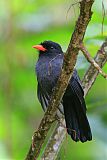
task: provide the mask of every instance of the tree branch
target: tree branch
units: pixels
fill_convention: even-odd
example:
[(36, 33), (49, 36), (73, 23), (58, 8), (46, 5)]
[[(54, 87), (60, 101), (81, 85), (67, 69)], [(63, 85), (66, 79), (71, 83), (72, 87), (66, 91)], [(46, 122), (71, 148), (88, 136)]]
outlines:
[[(98, 71), (93, 65), (90, 65), (90, 66), (85, 75), (82, 81), (83, 88), (84, 90), (84, 94), (86, 95), (93, 84), (94, 83), (99, 72)], [(96, 63), (102, 68), (107, 61), (107, 38), (100, 48), (97, 53), (95, 58), (94, 58)], [(90, 80), (91, 78), (91, 82)]]
[(83, 53), (89, 63), (90, 62), (94, 67), (95, 68), (96, 68), (101, 75), (106, 79), (107, 79), (107, 74), (103, 72), (103, 71), (100, 67), (91, 56), (87, 49), (86, 48), (82, 42), (80, 45), (80, 49)]
[[(53, 133), (49, 140), (44, 152), (41, 159), (44, 160), (54, 160), (56, 157), (60, 149), (61, 145), (64, 140), (65, 134), (66, 136), (66, 131), (64, 127), (61, 127), (59, 123), (57, 121), (57, 125), (56, 128), (55, 128)], [(84, 89), (85, 97), (86, 95), (94, 83), (96, 79), (99, 72), (98, 71), (94, 66), (90, 65), (90, 66), (85, 75), (83, 79), (82, 84)], [(95, 58), (94, 59), (97, 64), (102, 68), (107, 61), (107, 39), (102, 45), (98, 51)], [(64, 120), (63, 118), (61, 121), (63, 125), (65, 125)]]
[(56, 112), (62, 98), (66, 89), (73, 72), (74, 67), (76, 63), (77, 55), (78, 55), (79, 47), (78, 47), (81, 41), (82, 43), (87, 26), (91, 18), (92, 14), (91, 9), (94, 2), (94, 0), (82, 0), (80, 3), (80, 14), (75, 26), (75, 29), (71, 38), (70, 43), (67, 50), (65, 55), (62, 69), (61, 74), (59, 78), (56, 86), (53, 92), (53, 94), (49, 103), (48, 109), (47, 110), (39, 126), (37, 131), (35, 131), (33, 138), (33, 148), (31, 144), (31, 146), (26, 158), (26, 160), (33, 160), (37, 158), (40, 152), (42, 146), (45, 140), (47, 134), (52, 124), (55, 119)]

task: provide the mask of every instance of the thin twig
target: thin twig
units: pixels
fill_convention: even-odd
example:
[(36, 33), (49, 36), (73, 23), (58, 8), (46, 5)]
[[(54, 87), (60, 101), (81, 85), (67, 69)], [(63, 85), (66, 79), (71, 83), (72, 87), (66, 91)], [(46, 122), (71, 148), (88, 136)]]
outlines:
[(82, 42), (80, 45), (80, 49), (86, 58), (88, 62), (90, 62), (98, 71), (106, 80), (107, 78), (107, 74), (104, 72), (103, 71), (100, 67), (91, 56), (87, 49), (86, 48)]
[(80, 2), (76, 2), (71, 4), (70, 5), (67, 11), (66, 18), (67, 19), (69, 11), (70, 11), (71, 7), (73, 7), (75, 17), (76, 17), (75, 6), (75, 5), (80, 4), (81, 1), (78, 1)]
[(103, 34), (103, 29), (105, 17), (106, 14), (104, 4), (103, 0), (102, 1), (102, 28), (101, 32), (102, 30), (102, 36)]
[[(90, 65), (90, 66), (84, 77), (82, 81), (84, 92), (85, 96), (86, 94), (87, 92), (88, 94), (88, 91), (94, 83), (99, 72), (98, 71), (93, 65)], [(107, 40), (105, 40), (105, 41), (102, 45), (100, 49), (99, 49), (95, 58), (94, 58), (96, 63), (102, 68), (107, 61)], [(90, 80), (91, 78), (91, 82)]]

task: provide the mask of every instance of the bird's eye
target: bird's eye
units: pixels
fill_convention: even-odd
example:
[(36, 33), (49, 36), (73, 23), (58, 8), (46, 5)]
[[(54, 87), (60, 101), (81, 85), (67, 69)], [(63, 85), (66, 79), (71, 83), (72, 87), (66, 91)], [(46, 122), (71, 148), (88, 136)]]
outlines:
[(51, 49), (53, 49), (55, 48), (51, 46)]

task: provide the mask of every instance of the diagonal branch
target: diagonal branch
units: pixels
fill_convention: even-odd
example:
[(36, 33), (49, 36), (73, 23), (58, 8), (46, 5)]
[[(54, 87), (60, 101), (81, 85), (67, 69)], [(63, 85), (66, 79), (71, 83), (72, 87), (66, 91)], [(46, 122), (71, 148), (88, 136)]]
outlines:
[[(41, 159), (44, 160), (54, 160), (56, 157), (60, 149), (61, 145), (64, 140), (65, 134), (66, 136), (66, 131), (64, 127), (61, 127), (59, 123), (58, 123), (52, 135), (49, 140), (44, 152)], [(85, 75), (83, 79), (82, 83), (84, 90), (85, 96), (86, 96), (88, 92), (91, 88), (95, 81), (99, 72), (98, 71), (94, 66), (90, 65), (90, 66)], [(102, 45), (98, 51), (95, 58), (94, 59), (97, 64), (102, 68), (107, 61), (107, 39)], [(61, 121), (64, 126), (65, 124), (63, 118)]]
[[(83, 88), (84, 90), (84, 94), (86, 95), (91, 87), (92, 87), (93, 83), (94, 83), (99, 72), (98, 71), (93, 65), (90, 65), (90, 66), (84, 77), (82, 81)], [(94, 58), (96, 63), (98, 64), (101, 69), (107, 61), (107, 38), (100, 48), (97, 53), (95, 58)], [(91, 78), (91, 82), (90, 80)]]
[(37, 131), (35, 131), (33, 138), (33, 148), (31, 144), (31, 146), (26, 158), (26, 160), (33, 160), (37, 158), (40, 152), (42, 146), (44, 142), (48, 132), (52, 124), (55, 119), (56, 112), (62, 98), (66, 89), (73, 72), (74, 67), (76, 63), (77, 55), (78, 55), (79, 47), (78, 47), (81, 41), (82, 43), (86, 30), (87, 26), (91, 18), (92, 14), (91, 9), (94, 2), (94, 0), (82, 0), (80, 3), (80, 14), (75, 26), (75, 28), (72, 36), (67, 50), (65, 56), (62, 69), (61, 74), (59, 78), (56, 86), (54, 90), (47, 110), (42, 120), (41, 121)]
[(80, 45), (80, 49), (83, 53), (87, 60), (89, 62), (93, 65), (104, 78), (107, 79), (107, 74), (103, 72), (103, 71), (100, 67), (91, 56), (87, 49), (86, 48), (82, 42)]

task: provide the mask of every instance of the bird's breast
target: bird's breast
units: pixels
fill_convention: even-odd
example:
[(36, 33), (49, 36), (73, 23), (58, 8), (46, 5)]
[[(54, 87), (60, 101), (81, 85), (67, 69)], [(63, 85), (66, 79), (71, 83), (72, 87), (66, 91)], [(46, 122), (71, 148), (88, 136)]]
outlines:
[(52, 59), (47, 61), (48, 60), (44, 61), (38, 60), (37, 64), (36, 65), (36, 70), (37, 78), (39, 82), (43, 89), (44, 88), (45, 90), (49, 89), (51, 90), (55, 85), (57, 81), (60, 74), (63, 61), (63, 59), (60, 59), (60, 58), (56, 60)]

